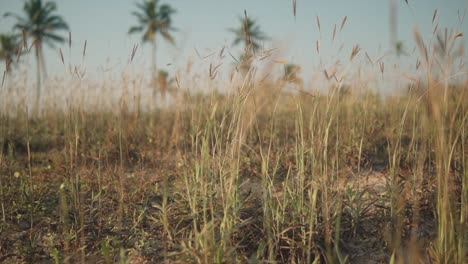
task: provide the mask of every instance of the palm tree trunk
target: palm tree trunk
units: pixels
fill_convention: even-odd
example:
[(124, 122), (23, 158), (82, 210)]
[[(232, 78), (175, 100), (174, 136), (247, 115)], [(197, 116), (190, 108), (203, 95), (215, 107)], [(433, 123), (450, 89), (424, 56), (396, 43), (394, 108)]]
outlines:
[(42, 85), (43, 91), (43, 93), (42, 94), (44, 98), (46, 98), (48, 94), (46, 82), (47, 80), (47, 71), (45, 61), (44, 50), (42, 45), (43, 43), (41, 42), (43, 41), (39, 42), (39, 53), (41, 65), (42, 77), (43, 87)]
[(44, 82), (47, 78), (47, 71), (45, 62), (45, 58), (43, 50), (42, 42), (41, 41), (39, 45), (40, 47), (40, 52), (41, 64), (41, 68), (43, 75), (43, 80)]
[(153, 37), (152, 44), (152, 70), (151, 74), (153, 90), (153, 96), (155, 96), (157, 92), (157, 87), (158, 83), (157, 82), (157, 76), (156, 53), (156, 39), (157, 38)]
[(157, 73), (156, 56), (156, 38), (153, 38), (152, 45), (152, 74), (153, 78), (155, 78), (157, 77)]
[(35, 40), (35, 46), (37, 73), (36, 93), (36, 98), (34, 107), (36, 114), (39, 110), (41, 93), (41, 71), (40, 48), (40, 42), (39, 40)]

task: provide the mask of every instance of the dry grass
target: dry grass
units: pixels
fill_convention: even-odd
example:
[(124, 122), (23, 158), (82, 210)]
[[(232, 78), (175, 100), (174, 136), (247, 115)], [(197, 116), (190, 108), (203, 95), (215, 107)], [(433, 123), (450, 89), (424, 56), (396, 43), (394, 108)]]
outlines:
[(356, 96), (337, 87), (330, 95), (313, 97), (271, 92), (276, 87), (247, 84), (231, 95), (185, 96), (184, 107), (136, 113), (122, 104), (118, 112), (88, 112), (75, 107), (63, 112), (48, 109), (39, 117), (31, 117), (19, 107), (15, 117), (2, 115), (1, 195), (2, 211), (1, 259), (12, 261), (35, 261), (58, 259), (62, 261), (153, 261), (209, 263), (214, 262), (323, 262), (411, 261), (463, 262), (466, 257), (466, 186), (468, 97), (465, 84), (450, 90), (447, 107), (443, 102), (443, 87), (436, 86), (422, 96), (415, 91), (403, 96), (382, 98), (370, 92)]

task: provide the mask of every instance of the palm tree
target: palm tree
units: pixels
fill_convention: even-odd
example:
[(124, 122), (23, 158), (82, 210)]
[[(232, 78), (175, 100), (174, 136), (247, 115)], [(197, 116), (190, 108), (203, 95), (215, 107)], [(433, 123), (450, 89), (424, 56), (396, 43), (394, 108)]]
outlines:
[(18, 36), (9, 34), (0, 34), (0, 60), (6, 61), (5, 62), (6, 67), (6, 71), (8, 74), (11, 70), (11, 66), (13, 62), (14, 56), (16, 56), (19, 47)]
[(250, 53), (255, 51), (260, 48), (260, 41), (264, 41), (269, 39), (260, 28), (259, 24), (255, 20), (246, 16), (243, 18), (239, 17), (241, 24), (239, 28), (232, 28), (228, 30), (236, 35), (232, 45), (237, 45), (242, 42), (244, 45), (244, 56), (253, 55)]
[(172, 15), (177, 11), (167, 4), (159, 5), (159, 0), (146, 0), (141, 3), (137, 3), (136, 6), (139, 10), (131, 13), (137, 18), (139, 25), (131, 27), (128, 33), (130, 34), (144, 32), (142, 38), (143, 42), (151, 42), (152, 46), (152, 71), (153, 77), (157, 74), (156, 54), (156, 37), (157, 33), (161, 34), (164, 39), (173, 45), (175, 44), (174, 39), (170, 32), (176, 30), (172, 25)]
[(37, 65), (37, 89), (36, 108), (39, 105), (41, 92), (40, 84), (41, 80), (41, 70), (45, 79), (46, 76), (46, 68), (43, 50), (43, 44), (44, 42), (53, 47), (55, 43), (63, 43), (65, 39), (61, 36), (56, 34), (56, 31), (63, 30), (69, 30), (69, 27), (62, 17), (55, 14), (57, 7), (55, 3), (50, 1), (43, 3), (42, 0), (28, 0), (24, 3), (23, 10), (25, 14), (24, 17), (11, 13), (6, 13), (5, 16), (11, 16), (16, 18), (17, 22), (14, 26), (14, 28), (23, 32), (27, 37), (32, 39), (35, 50), (36, 61)]
[(241, 55), (240, 62), (240, 67), (243, 73), (247, 72), (250, 67), (251, 62), (254, 54), (256, 50), (260, 48), (260, 42), (269, 39), (260, 28), (258, 24), (255, 20), (248, 17), (245, 12), (245, 18), (239, 17), (241, 24), (239, 28), (232, 28), (228, 30), (236, 35), (233, 44), (235, 46), (244, 43), (244, 50)]

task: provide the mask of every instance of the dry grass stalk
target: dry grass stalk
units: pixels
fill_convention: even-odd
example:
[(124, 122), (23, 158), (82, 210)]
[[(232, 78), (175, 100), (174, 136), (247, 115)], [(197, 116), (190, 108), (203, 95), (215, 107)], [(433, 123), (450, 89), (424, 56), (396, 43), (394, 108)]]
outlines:
[(321, 26), (319, 16), (316, 16), (317, 27), (318, 27), (319, 32), (321, 32)]
[(332, 42), (334, 42), (335, 38), (336, 31), (336, 27), (337, 27), (335, 23), (333, 30), (332, 37)]
[(366, 57), (370, 64), (373, 65), (374, 65), (374, 64), (372, 60), (368, 54), (369, 53), (365, 52)]
[(85, 40), (83, 50), (83, 52), (82, 55), (84, 59), (86, 55), (87, 44), (87, 40)]
[(413, 35), (417, 46), (422, 53), (425, 64), (428, 65), (429, 63), (429, 56), (427, 48), (424, 42), (420, 33), (416, 28), (413, 32)]
[(297, 1), (295, 0), (292, 1), (293, 9), (293, 13), (294, 17), (296, 17), (297, 5)]
[(435, 9), (433, 14), (432, 23), (433, 25), (434, 23), (438, 13), (438, 9)]
[(59, 48), (59, 52), (62, 64), (65, 65), (64, 62), (64, 58), (63, 53), (61, 48)]
[(361, 50), (359, 46), (360, 45), (355, 45), (352, 50), (350, 58), (350, 61), (352, 61), (359, 52)]
[(340, 33), (342, 31), (344, 27), (347, 20), (347, 16), (345, 16), (342, 21), (340, 29)]
[(226, 46), (223, 46), (221, 50), (220, 49), (219, 58), (222, 59), (225, 57), (224, 54), (224, 53)]
[(457, 13), (460, 25), (461, 24), (463, 24), (466, 14), (466, 11), (468, 10), (464, 9), (463, 11), (463, 15), (460, 14), (460, 10), (457, 10)]
[(39, 40), (35, 40), (27, 50), (28, 53), (30, 53), (31, 49), (35, 46), (38, 41)]
[(130, 60), (130, 62), (133, 62), (133, 60), (138, 48), (138, 44), (134, 44), (133, 48), (132, 49)]
[(216, 77), (218, 73), (218, 69), (220, 68), (223, 63), (219, 63), (219, 64), (213, 67), (213, 65), (214, 64), (210, 63), (209, 71), (209, 75), (210, 79), (214, 80)]
[(16, 56), (16, 64), (20, 63), (19, 62), (19, 59), (22, 54), (23, 48), (23, 47), (21, 44), (18, 48)]
[(69, 49), (71, 49), (72, 43), (72, 34), (70, 31), (69, 34), (68, 43)]

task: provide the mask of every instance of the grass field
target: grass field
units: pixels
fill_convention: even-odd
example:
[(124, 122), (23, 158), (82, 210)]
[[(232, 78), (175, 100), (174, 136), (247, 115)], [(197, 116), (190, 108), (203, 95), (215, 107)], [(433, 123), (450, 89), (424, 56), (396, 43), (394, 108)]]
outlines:
[[(463, 76), (452, 83), (448, 73), (429, 68), (438, 60), (429, 56), (422, 41), (416, 37), (422, 55), (421, 78), (408, 83), (408, 90), (397, 95), (382, 96), (357, 78), (346, 77), (346, 81), (330, 78), (328, 91), (322, 92), (277, 80), (250, 78), (255, 72), (237, 73), (241, 81), (226, 83), (227, 92), (197, 92), (181, 89), (173, 96), (169, 107), (140, 108), (141, 95), (133, 82), (122, 80), (121, 86), (131, 92), (121, 94), (116, 103), (107, 105), (98, 98), (92, 106), (85, 99), (93, 96), (80, 90), (81, 80), (58, 81), (57, 86), (73, 87), (68, 102), (56, 104), (54, 94), (44, 100), (40, 111), (14, 91), (22, 82), (8, 82), (13, 92), (3, 98), (0, 116), (0, 262), (111, 263), (361, 263), (466, 263), (468, 258), (468, 87), (465, 68), (450, 70)], [(286, 91), (286, 85), (298, 86), (299, 91)], [(353, 49), (351, 57), (364, 55)], [(108, 96), (107, 92), (101, 92), (102, 101)]]

